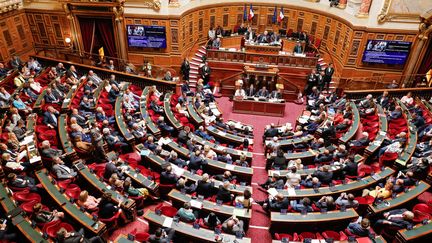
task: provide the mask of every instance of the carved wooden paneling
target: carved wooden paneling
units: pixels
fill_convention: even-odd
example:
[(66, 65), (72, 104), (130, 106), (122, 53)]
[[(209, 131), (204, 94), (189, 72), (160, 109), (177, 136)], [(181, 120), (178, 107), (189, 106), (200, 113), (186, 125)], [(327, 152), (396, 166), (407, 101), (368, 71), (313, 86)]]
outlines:
[(26, 14), (29, 21), (30, 28), (33, 35), (33, 39), (35, 46), (41, 46), (54, 47), (59, 48), (66, 47), (66, 43), (64, 41), (66, 37), (72, 37), (70, 23), (67, 18), (65, 13), (54, 13), (32, 12), (31, 10), (27, 10)]
[(12, 55), (19, 54), (17, 55), (23, 54), (31, 50), (32, 46), (32, 40), (29, 25), (25, 13), (22, 11), (15, 11), (7, 14), (0, 19), (0, 61), (5, 61), (9, 59)]

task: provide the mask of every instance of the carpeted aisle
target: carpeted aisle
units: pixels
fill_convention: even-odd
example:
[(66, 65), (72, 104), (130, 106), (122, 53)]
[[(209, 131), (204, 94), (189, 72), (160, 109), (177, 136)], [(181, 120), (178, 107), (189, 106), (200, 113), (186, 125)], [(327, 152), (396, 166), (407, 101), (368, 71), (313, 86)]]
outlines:
[[(267, 178), (267, 172), (265, 169), (265, 158), (263, 154), (264, 149), (262, 137), (265, 126), (272, 123), (276, 124), (280, 124), (288, 122), (292, 123), (294, 125), (297, 118), (304, 109), (304, 105), (299, 105), (292, 103), (287, 103), (285, 109), (285, 117), (276, 117), (240, 114), (232, 113), (232, 103), (227, 97), (223, 97), (217, 99), (219, 109), (223, 112), (223, 117), (226, 121), (230, 119), (254, 126), (254, 155), (252, 163), (252, 166), (254, 170), (254, 174), (252, 178), (253, 196), (254, 200), (263, 200), (267, 197), (267, 193), (264, 190), (260, 189), (258, 185), (264, 182)], [(263, 210), (261, 206), (254, 204), (252, 208), (253, 212), (247, 236), (261, 242), (271, 242), (272, 236), (269, 231), (270, 221), (269, 215)]]

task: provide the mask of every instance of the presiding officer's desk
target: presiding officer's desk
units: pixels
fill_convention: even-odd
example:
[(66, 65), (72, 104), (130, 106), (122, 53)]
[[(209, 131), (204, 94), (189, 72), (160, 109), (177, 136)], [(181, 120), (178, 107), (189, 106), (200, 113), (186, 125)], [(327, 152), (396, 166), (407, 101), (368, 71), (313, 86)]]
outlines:
[(290, 199), (301, 199), (305, 197), (314, 198), (330, 195), (339, 195), (344, 192), (351, 192), (361, 190), (372, 186), (377, 183), (381, 180), (384, 180), (396, 172), (392, 169), (387, 167), (382, 171), (373, 176), (369, 176), (362, 178), (359, 180), (353, 181), (343, 184), (336, 185), (332, 188), (327, 186), (325, 187), (319, 187), (316, 192), (315, 189), (301, 189), (277, 190), (278, 193), (283, 193), (284, 197), (288, 197)]
[[(322, 230), (325, 228), (328, 230), (332, 229), (331, 227), (336, 225), (344, 225), (341, 227), (345, 228), (352, 219), (358, 218), (359, 215), (357, 213), (353, 208), (349, 208), (344, 211), (337, 210), (325, 212), (309, 212), (304, 215), (300, 213), (289, 213), (283, 214), (280, 212), (271, 212), (271, 230), (275, 232), (285, 232), (288, 226), (290, 230), (303, 229), (303, 231), (305, 226), (309, 227), (320, 224), (319, 225)], [(345, 222), (346, 224), (342, 223)]]
[(283, 117), (285, 110), (285, 102), (271, 102), (268, 100), (263, 100), (263, 101), (256, 99), (233, 99), (233, 112), (236, 113), (249, 114), (269, 116), (274, 116)]
[[(178, 239), (178, 242), (188, 242), (188, 240), (192, 240), (192, 242), (217, 242), (215, 233), (213, 230), (203, 229), (205, 228), (196, 229), (190, 224), (182, 222), (172, 222), (172, 218), (167, 217), (162, 215), (157, 215), (154, 211), (148, 210), (144, 215), (144, 219), (149, 222), (150, 230), (157, 228), (162, 226), (171, 228), (175, 230), (176, 237), (184, 237), (183, 241)], [(252, 242), (250, 238), (236, 239), (235, 235), (231, 235), (222, 233), (221, 236), (225, 239), (221, 242), (235, 242), (235, 240), (240, 243), (245, 243)]]
[(194, 199), (190, 195), (184, 194), (179, 191), (173, 188), (168, 195), (171, 200), (176, 208), (181, 208), (187, 202), (191, 202), (192, 207), (201, 210), (203, 210), (208, 213), (212, 212), (221, 217), (221, 221), (223, 221), (234, 215), (238, 218), (244, 221), (246, 229), (248, 225), (252, 214), (252, 209), (241, 208), (237, 208), (233, 206), (223, 204), (219, 205), (217, 203), (206, 200)]

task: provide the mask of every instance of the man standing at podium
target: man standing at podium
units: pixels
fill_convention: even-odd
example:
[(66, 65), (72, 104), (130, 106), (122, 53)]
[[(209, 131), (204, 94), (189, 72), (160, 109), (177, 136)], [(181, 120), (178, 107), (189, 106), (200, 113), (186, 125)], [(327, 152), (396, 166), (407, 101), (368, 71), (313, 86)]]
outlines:
[(211, 71), (210, 67), (208, 66), (208, 62), (204, 62), (206, 63), (202, 66), (201, 71), (201, 76), (203, 80), (203, 85), (206, 86), (207, 86), (210, 79), (210, 75)]
[(300, 42), (297, 42), (296, 46), (294, 48), (293, 52), (298, 54), (302, 54), (303, 52), (303, 50)]

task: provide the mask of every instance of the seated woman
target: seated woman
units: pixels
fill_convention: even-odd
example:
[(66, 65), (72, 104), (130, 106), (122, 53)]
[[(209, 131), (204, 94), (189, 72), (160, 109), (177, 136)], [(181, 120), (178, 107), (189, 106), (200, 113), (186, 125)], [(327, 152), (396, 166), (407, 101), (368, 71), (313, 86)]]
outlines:
[(84, 190), (82, 190), (78, 198), (77, 203), (80, 207), (82, 207), (88, 211), (95, 211), (99, 208), (98, 207), (99, 202), (100, 204), (101, 198), (96, 199), (96, 198), (88, 194), (88, 191)]
[(248, 189), (244, 190), (244, 191), (242, 196), (238, 196), (235, 198), (235, 202), (236, 206), (240, 206), (244, 208), (251, 208), (254, 200), (253, 200), (251, 192)]
[(245, 98), (246, 98), (246, 94), (245, 90), (240, 87), (237, 89), (236, 90), (234, 96), (235, 99), (239, 99), (241, 100)]
[(29, 78), (28, 81), (30, 88), (37, 93), (40, 94), (40, 93), (42, 89), (42, 87), (40, 83), (35, 81), (34, 78)]
[(28, 106), (20, 99), (19, 94), (15, 94), (13, 97), (12, 105), (20, 111), (22, 111), (27, 114), (28, 113), (29, 113), (33, 110)]
[(189, 114), (186, 107), (185, 106), (183, 101), (179, 100), (176, 106), (175, 107), (178, 113), (182, 114), (187, 117), (189, 117)]
[(180, 219), (181, 221), (189, 223), (192, 222), (196, 221), (197, 217), (195, 214), (195, 213), (191, 207), (191, 203), (190, 202), (186, 202), (186, 204), (185, 202), (182, 208), (181, 208), (177, 211), (177, 215)]
[(42, 204), (38, 203), (36, 203), (33, 207), (33, 212), (32, 219), (37, 223), (41, 223), (43, 224), (61, 219), (62, 218), (64, 218), (64, 214), (63, 212), (59, 212), (56, 210), (51, 211), (53, 212), (47, 211), (42, 209)]
[(375, 198), (387, 199), (388, 198), (392, 196), (393, 183), (389, 181), (387, 181), (384, 187), (376, 186), (377, 187), (373, 190), (364, 189), (362, 195), (363, 197), (367, 196), (371, 196)]
[(410, 92), (408, 92), (407, 95), (403, 96), (400, 101), (407, 106), (411, 106), (414, 105), (414, 100), (412, 96), (412, 93)]
[(149, 193), (147, 189), (145, 188), (134, 188), (131, 183), (131, 178), (127, 177), (124, 181), (123, 186), (123, 191), (129, 195), (130, 196), (137, 197), (142, 196), (145, 201), (149, 195)]

